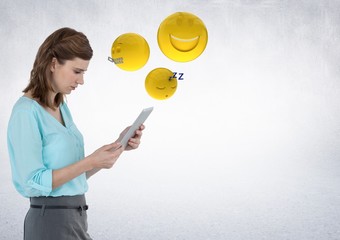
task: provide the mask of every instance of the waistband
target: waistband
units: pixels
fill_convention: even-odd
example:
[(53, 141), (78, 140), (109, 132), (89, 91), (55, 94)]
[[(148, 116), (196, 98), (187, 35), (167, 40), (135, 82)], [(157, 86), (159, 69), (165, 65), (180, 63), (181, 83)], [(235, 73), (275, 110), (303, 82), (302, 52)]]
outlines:
[(31, 197), (30, 200), (31, 205), (46, 205), (46, 206), (50, 205), (59, 206), (57, 205), (64, 206), (82, 206), (86, 205), (86, 202), (85, 195), (78, 195), (74, 196), (70, 196), (50, 197)]
[(72, 196), (50, 197), (31, 197), (30, 200), (31, 204), (30, 205), (31, 208), (41, 209), (40, 211), (40, 215), (44, 217), (45, 210), (48, 209), (73, 209), (78, 210), (81, 216), (83, 212), (88, 210), (88, 205), (86, 205), (85, 195), (78, 195), (76, 196)]

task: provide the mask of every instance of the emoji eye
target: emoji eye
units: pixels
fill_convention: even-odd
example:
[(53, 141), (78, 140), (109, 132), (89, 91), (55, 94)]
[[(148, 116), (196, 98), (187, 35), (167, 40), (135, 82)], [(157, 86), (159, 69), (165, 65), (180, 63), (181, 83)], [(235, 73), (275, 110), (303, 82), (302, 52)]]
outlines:
[(160, 90), (164, 90), (165, 88), (166, 87), (161, 87), (157, 86), (156, 88)]
[(117, 53), (120, 53), (121, 49), (120, 45), (119, 47), (118, 45), (116, 48)]
[(175, 82), (176, 83), (172, 84), (171, 88), (173, 89), (177, 88), (177, 83)]

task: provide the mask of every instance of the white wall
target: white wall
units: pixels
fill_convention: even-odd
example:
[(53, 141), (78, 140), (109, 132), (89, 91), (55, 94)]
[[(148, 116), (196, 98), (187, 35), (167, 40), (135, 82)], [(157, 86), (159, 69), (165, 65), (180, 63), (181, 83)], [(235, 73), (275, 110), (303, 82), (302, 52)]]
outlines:
[[(95, 55), (85, 76), (86, 82), (67, 98), (75, 121), (85, 138), (87, 155), (99, 147), (114, 140), (123, 128), (131, 123), (143, 107), (154, 106), (155, 110), (147, 121), (140, 149), (124, 154), (112, 169), (101, 172), (89, 181), (90, 187), (87, 197), (89, 204), (89, 230), (94, 239), (193, 239), (198, 240), (215, 239), (297, 239), (340, 239), (340, 149), (340, 107), (340, 69), (340, 1), (294, 0), (264, 0), (250, 1), (244, 0), (180, 1), (176, 0), (112, 1), (15, 1), (5, 0), (0, 2), (0, 43), (1, 47), (0, 70), (0, 186), (0, 239), (22, 239), (23, 220), (29, 203), (15, 191), (12, 182), (6, 144), (6, 128), (11, 109), (27, 82), (37, 49), (45, 38), (57, 28), (68, 26), (83, 32), (89, 37)], [(186, 63), (173, 62), (164, 56), (158, 47), (156, 38), (158, 26), (168, 15), (179, 11), (190, 12), (200, 17), (208, 28), (209, 40), (205, 52), (194, 61)], [(125, 72), (107, 61), (112, 43), (119, 34), (133, 32), (143, 35), (150, 45), (151, 54), (149, 61), (142, 69), (135, 72)], [(148, 72), (157, 67), (165, 67), (185, 74), (173, 98), (165, 101), (157, 101), (148, 96), (144, 88), (144, 80)]]

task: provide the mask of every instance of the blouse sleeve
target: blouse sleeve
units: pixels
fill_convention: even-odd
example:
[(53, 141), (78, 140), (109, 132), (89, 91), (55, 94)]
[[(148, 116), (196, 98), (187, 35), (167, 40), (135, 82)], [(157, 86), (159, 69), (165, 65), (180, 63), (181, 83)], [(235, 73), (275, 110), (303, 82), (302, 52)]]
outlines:
[(42, 150), (43, 144), (38, 121), (34, 113), (35, 112), (21, 110), (14, 113), (9, 121), (7, 137), (8, 143), (8, 148), (11, 162), (13, 183), (20, 194), (25, 197), (42, 196), (48, 196), (52, 190), (52, 169), (48, 169), (44, 164), (42, 156)]

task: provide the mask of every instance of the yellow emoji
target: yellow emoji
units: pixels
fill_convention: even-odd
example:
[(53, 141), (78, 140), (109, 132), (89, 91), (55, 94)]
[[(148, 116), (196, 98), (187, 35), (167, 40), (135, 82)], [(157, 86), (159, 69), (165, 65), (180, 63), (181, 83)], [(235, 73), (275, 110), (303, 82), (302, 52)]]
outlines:
[(150, 52), (149, 46), (147, 42), (143, 37), (138, 34), (134, 33), (126, 33), (121, 35), (114, 41), (112, 45), (111, 50), (112, 61), (120, 68), (127, 71), (134, 71), (139, 69), (143, 67), (147, 62), (149, 58)]
[(173, 72), (168, 69), (164, 68), (157, 68), (153, 70), (152, 70), (147, 76), (145, 80), (145, 88), (148, 94), (152, 97), (158, 100), (165, 100), (171, 97), (175, 92), (177, 88), (177, 79), (172, 76), (174, 76)]
[(207, 44), (208, 39), (208, 35), (207, 30), (204, 24), (201, 19), (194, 15), (190, 13), (184, 12), (178, 12), (169, 16), (161, 23), (159, 27), (157, 36), (158, 44), (160, 48), (164, 55), (173, 60), (179, 62), (186, 62), (191, 61), (197, 58), (204, 51)]

